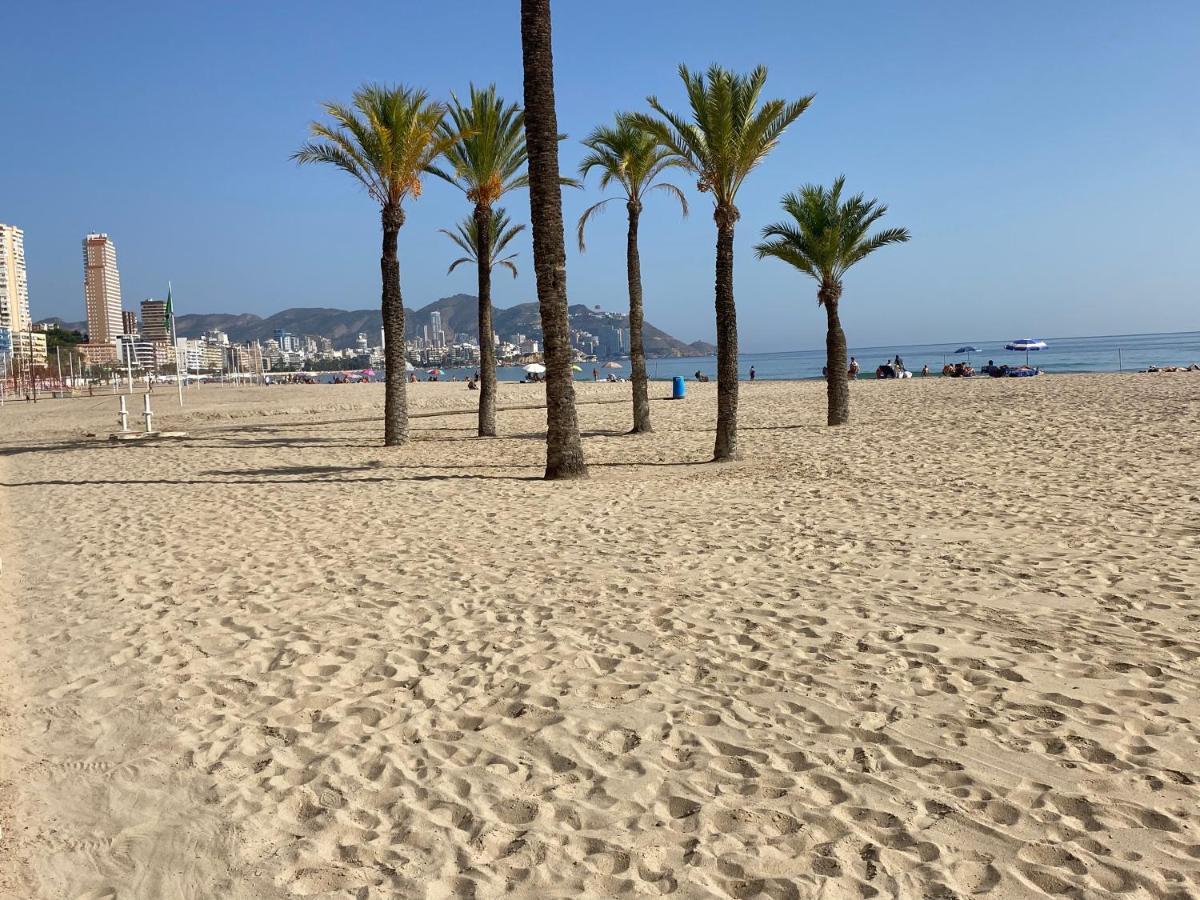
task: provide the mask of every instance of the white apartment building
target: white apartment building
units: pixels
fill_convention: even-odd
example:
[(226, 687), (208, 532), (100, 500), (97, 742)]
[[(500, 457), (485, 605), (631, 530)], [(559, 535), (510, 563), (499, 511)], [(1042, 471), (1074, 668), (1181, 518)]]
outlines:
[(123, 331), (121, 293), (115, 246), (107, 234), (87, 234), (83, 242), (85, 302), (90, 344), (114, 344)]
[(30, 314), (24, 248), (23, 231), (15, 226), (0, 224), (0, 327), (15, 332), (29, 332), (33, 328)]

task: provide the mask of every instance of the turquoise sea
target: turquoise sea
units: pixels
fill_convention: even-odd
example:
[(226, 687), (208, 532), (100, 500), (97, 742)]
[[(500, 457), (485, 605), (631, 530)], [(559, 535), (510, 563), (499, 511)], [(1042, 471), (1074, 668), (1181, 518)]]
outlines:
[[(1004, 339), (965, 340), (957, 343), (883, 346), (875, 347), (850, 346), (849, 353), (858, 359), (864, 376), (871, 376), (879, 364), (899, 354), (907, 368), (917, 374), (926, 363), (932, 374), (940, 374), (944, 363), (968, 359), (966, 354), (955, 354), (955, 350), (967, 344), (981, 349), (970, 354), (971, 363), (977, 368), (991, 359), (998, 365), (1024, 364), (1026, 353), (1006, 351), (1003, 345), (1021, 336), (1046, 340), (1048, 349), (1029, 353), (1029, 363), (1051, 374), (1146, 370), (1147, 366), (1181, 366), (1200, 361), (1200, 331), (1181, 333), (1090, 337), (1047, 337), (1040, 335), (1017, 335)], [(820, 378), (826, 352), (822, 349), (770, 353), (741, 353), (739, 368), (744, 378), (752, 365), (758, 378), (773, 380)], [(663, 381), (679, 374), (691, 378), (697, 370), (715, 379), (717, 362), (712, 356), (648, 360), (649, 377)], [(498, 368), (499, 379), (518, 381), (525, 376), (519, 367)], [(601, 379), (609, 373), (629, 377), (629, 359), (617, 359), (624, 367), (618, 370), (599, 369)], [(599, 364), (583, 363), (584, 372), (576, 373), (579, 380), (591, 380), (591, 370)], [(472, 369), (448, 369), (445, 377), (467, 377)]]

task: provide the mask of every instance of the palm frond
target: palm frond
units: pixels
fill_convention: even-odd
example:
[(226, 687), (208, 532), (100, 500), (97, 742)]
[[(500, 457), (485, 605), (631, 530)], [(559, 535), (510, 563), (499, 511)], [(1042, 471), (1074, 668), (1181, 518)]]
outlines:
[[(525, 230), (525, 224), (512, 224), (504, 208), (494, 208), (490, 210), (491, 218), (488, 231), (490, 246), (489, 256), (494, 267), (505, 263), (508, 268), (513, 269), (511, 262), (518, 254), (510, 254), (502, 259), (497, 259), (503, 251), (517, 235)], [(454, 231), (443, 229), (437, 229), (451, 239), (467, 255), (451, 263), (450, 271), (464, 262), (478, 263), (479, 233), (473, 213), (456, 224)]]
[(446, 110), (441, 104), (430, 100), (426, 92), (411, 87), (368, 84), (356, 90), (350, 105), (327, 101), (322, 107), (331, 122), (313, 122), (309, 128), (314, 140), (303, 145), (292, 157), (301, 164), (319, 162), (335, 166), (354, 176), (380, 205), (401, 204), (406, 198), (418, 196), (421, 191), (421, 179), (428, 167), (442, 151), (443, 139), (437, 131)]
[(781, 135), (809, 106), (812, 96), (793, 101), (775, 100), (760, 102), (768, 71), (760, 65), (744, 76), (713, 64), (704, 73), (694, 73), (682, 64), (679, 69), (690, 109), (690, 120), (670, 112), (653, 96), (647, 99), (655, 116), (643, 114), (633, 116), (638, 125), (654, 134), (682, 166), (697, 176), (701, 191), (712, 191), (716, 205), (732, 205), (744, 180), (776, 146)]
[(505, 193), (529, 185), (526, 172), (527, 154), (525, 145), (523, 112), (517, 104), (504, 102), (498, 95), (494, 83), (481, 90), (472, 84), (465, 102), (453, 93), (441, 131), (447, 142), (443, 153), (448, 169), (438, 167), (437, 176), (457, 185), (472, 201), (492, 205)]
[(843, 200), (844, 176), (839, 176), (828, 189), (818, 185), (806, 185), (782, 198), (781, 205), (791, 220), (766, 226), (761, 233), (767, 240), (755, 246), (758, 258), (775, 257), (824, 283), (840, 284), (847, 270), (881, 247), (910, 240), (905, 228), (892, 228), (868, 235), (869, 228), (887, 212), (887, 206), (874, 199), (867, 200), (861, 192)]
[(688, 202), (686, 197), (680, 188), (673, 184), (665, 182), (661, 182), (651, 186), (650, 190), (661, 190), (666, 192), (677, 199), (681, 207), (681, 214), (686, 218), (690, 213)]
[(596, 203), (586, 209), (580, 217), (577, 224), (577, 241), (580, 252), (586, 252), (585, 239), (585, 229), (588, 222), (590, 221), (604, 209), (608, 203), (619, 198), (614, 197), (610, 197)]

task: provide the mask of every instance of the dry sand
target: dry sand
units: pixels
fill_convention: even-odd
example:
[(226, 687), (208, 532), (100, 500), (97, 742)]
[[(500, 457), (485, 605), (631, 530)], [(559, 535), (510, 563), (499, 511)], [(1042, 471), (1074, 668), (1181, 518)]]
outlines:
[[(826, 430), (820, 384), (759, 383), (742, 387), (742, 463), (709, 466), (716, 385), (690, 385), (687, 402), (654, 402), (655, 435), (625, 437), (627, 386), (583, 385), (581, 415), (593, 478), (573, 484), (541, 482), (543, 411), (502, 411), (500, 440), (476, 440), (465, 385), (424, 383), (413, 388), (415, 443), (395, 452), (379, 446), (381, 387), (200, 388), (181, 416), (169, 391), (155, 394), (162, 427), (190, 430), (187, 442), (115, 446), (83, 435), (111, 431), (112, 397), (0, 409), (0, 626), (5, 710), (0, 718), (1, 898), (156, 898), (615, 897), (1198, 897), (1200, 878), (1200, 376), (1178, 375), (856, 383), (851, 427)], [(539, 387), (504, 385), (501, 406), (537, 405)]]

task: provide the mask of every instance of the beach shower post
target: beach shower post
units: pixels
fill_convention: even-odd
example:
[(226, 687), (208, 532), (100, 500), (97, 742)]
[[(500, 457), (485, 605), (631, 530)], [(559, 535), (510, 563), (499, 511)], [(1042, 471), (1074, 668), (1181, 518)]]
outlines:
[(129, 433), (128, 422), (128, 414), (125, 395), (119, 396), (119, 406), (118, 421), (121, 427), (121, 433)]
[(151, 396), (149, 392), (144, 394), (144, 413), (145, 433), (148, 435), (153, 432), (152, 423)]

